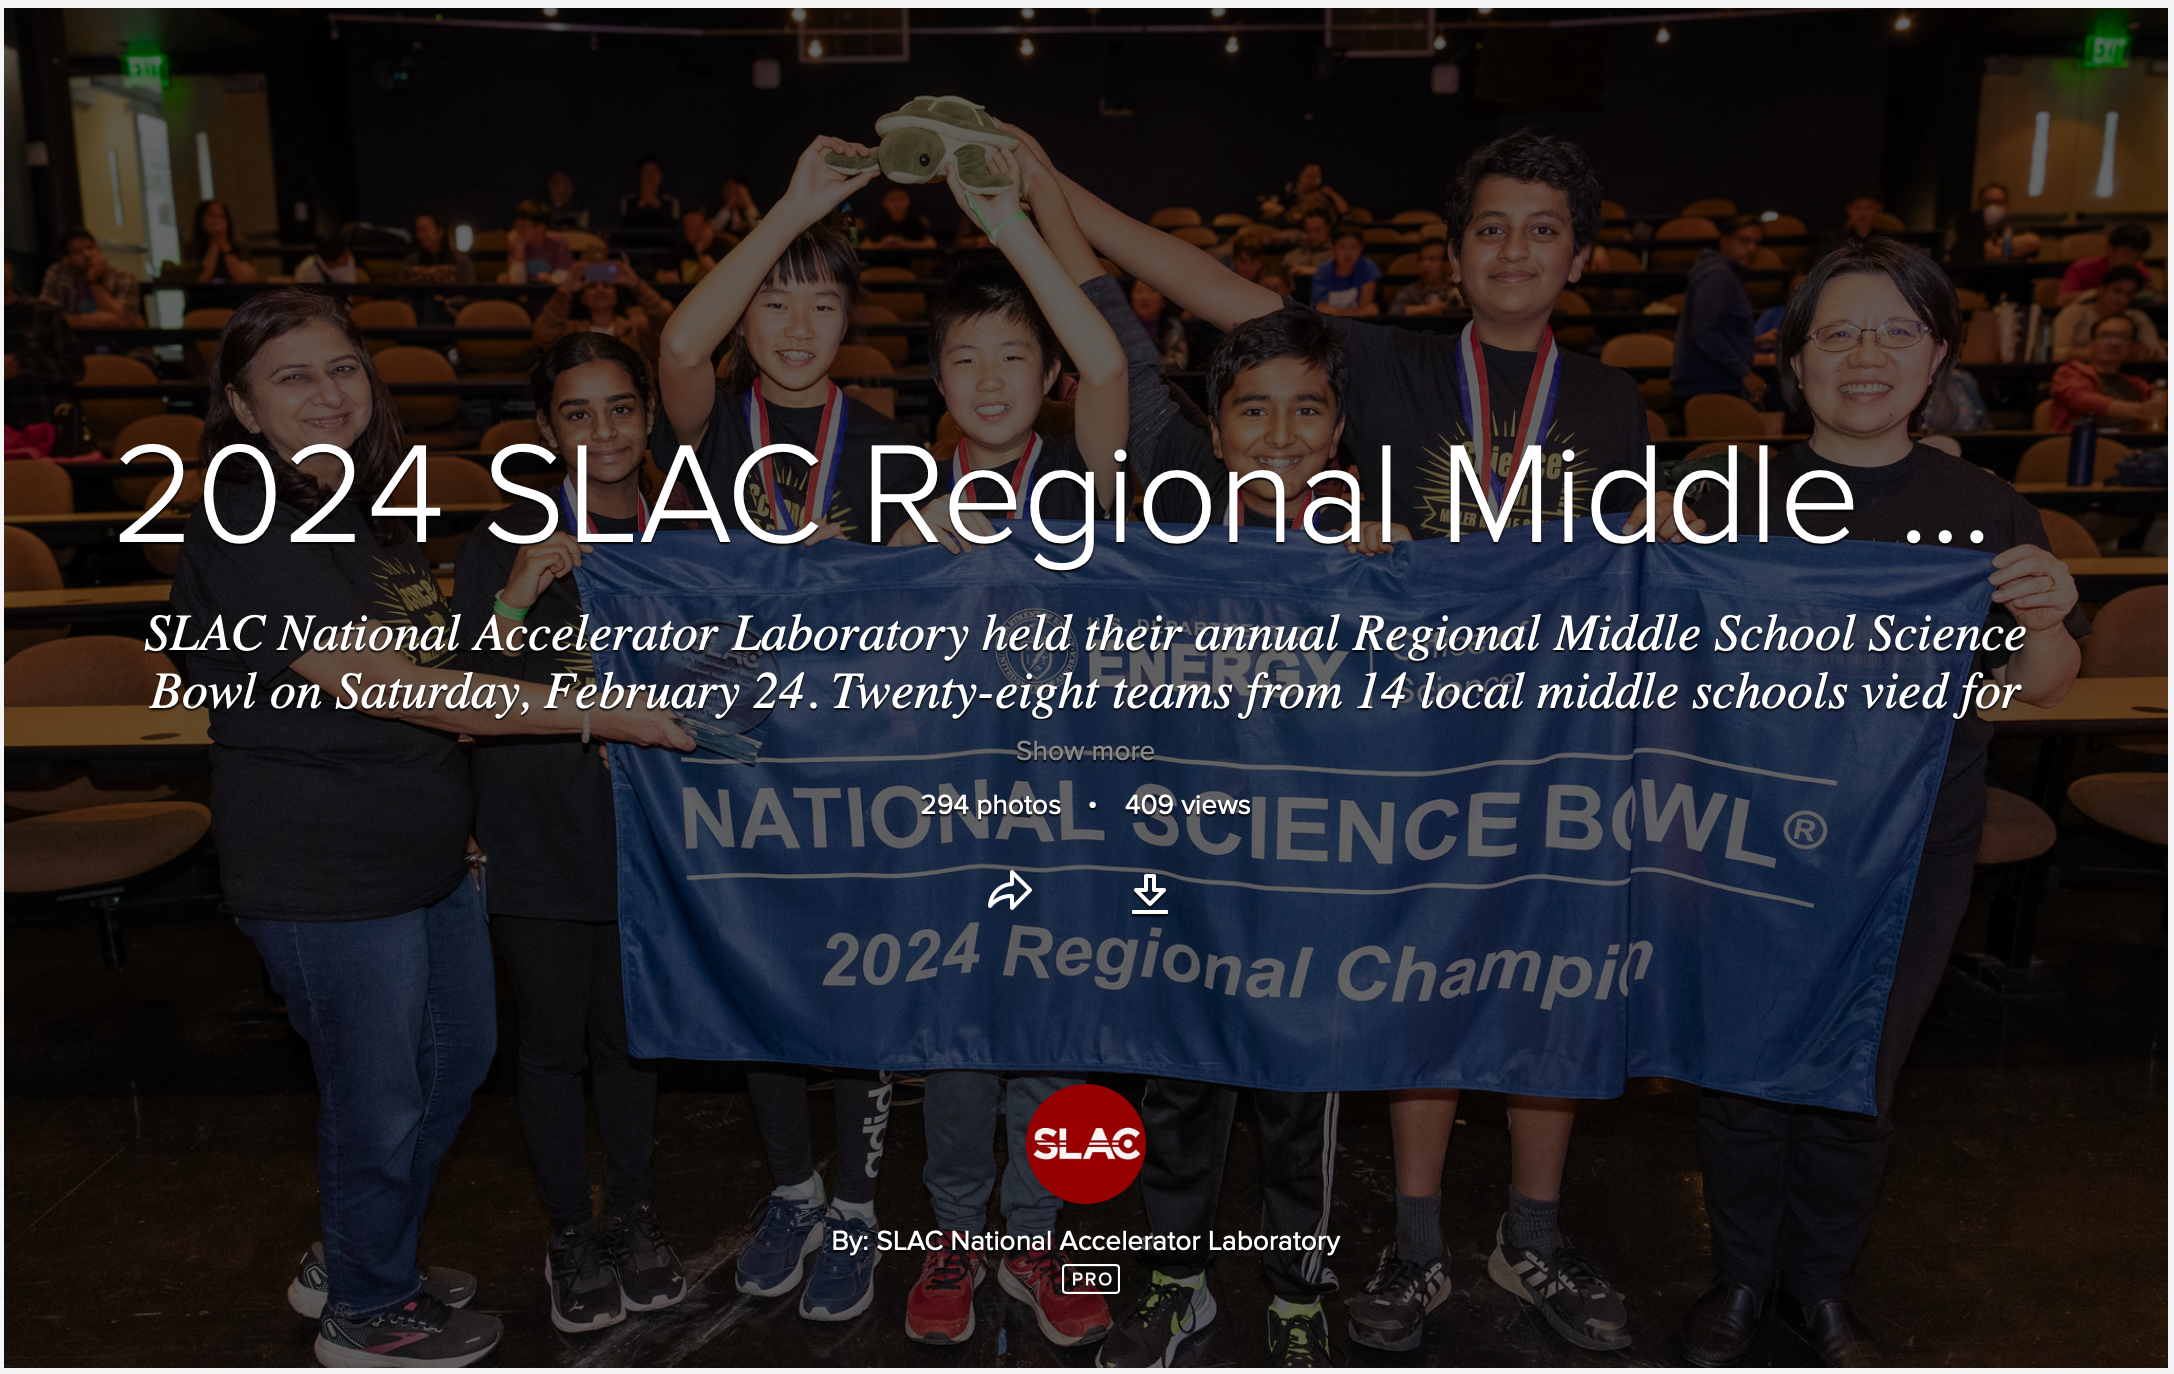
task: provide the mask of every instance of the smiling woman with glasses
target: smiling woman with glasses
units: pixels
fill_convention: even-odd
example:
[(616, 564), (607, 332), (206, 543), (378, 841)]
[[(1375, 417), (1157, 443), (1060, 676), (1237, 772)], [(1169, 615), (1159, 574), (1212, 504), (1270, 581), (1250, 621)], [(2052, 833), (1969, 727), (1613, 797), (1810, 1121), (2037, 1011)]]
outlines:
[[(1777, 358), (1782, 394), (1799, 423), (1809, 418), (1811, 439), (1770, 458), (1765, 488), (1777, 500), (1768, 518), (1779, 528), (1781, 497), (1808, 473), (1826, 477), (1807, 490), (1839, 503), (1838, 483), (1848, 488), (1851, 506), (1804, 520), (1808, 533), (1949, 548), (1948, 557), (1990, 554), (1991, 626), (2027, 631), (2019, 650), (1981, 654), (1972, 667), (2018, 688), (2021, 701), (2050, 706), (2065, 696), (2081, 657), (2074, 637), (2088, 631), (2069, 572), (2052, 554), (2037, 511), (2001, 478), (1958, 457), (1912, 441), (1910, 427), (1955, 357), (1961, 323), (1953, 288), (1932, 258), (1891, 238), (1876, 237), (1847, 244), (1815, 264), (1779, 327)], [(1886, 1362), (1847, 1302), (1849, 1273), (1868, 1233), (1893, 1128), (1891, 1108), (1897, 1075), (1939, 983), (1965, 909), (1987, 804), (1986, 753), (1993, 727), (1968, 711), (1955, 727), (1926, 837), (1878, 1044), (1876, 1115), (1856, 1115), (1708, 1091), (1701, 1105), (1699, 1133), (1705, 1196), (1718, 1278), (1687, 1316), (1681, 1339), (1694, 1365), (1727, 1365), (1745, 1353), (1768, 1295), (1827, 1366)], [(1699, 512), (1711, 529), (1728, 515), (1719, 502)]]

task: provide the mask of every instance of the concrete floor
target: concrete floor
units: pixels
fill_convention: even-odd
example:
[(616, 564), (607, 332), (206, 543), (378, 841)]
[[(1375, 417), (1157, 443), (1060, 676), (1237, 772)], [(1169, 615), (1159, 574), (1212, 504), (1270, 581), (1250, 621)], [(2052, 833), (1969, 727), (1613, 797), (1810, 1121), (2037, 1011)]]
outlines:
[[(267, 1005), (252, 947), (199, 902), (134, 921), (126, 973), (103, 970), (88, 922), (11, 907), (7, 938), (6, 1355), (16, 1365), (288, 1365), (309, 1363), (312, 1327), (284, 1305), (293, 1259), (315, 1234), (312, 1079), (303, 1047)], [(2167, 1358), (2165, 900), (2150, 888), (2049, 893), (2041, 952), (2064, 969), (2075, 992), (2058, 1002), (2002, 1007), (1958, 985), (1943, 992), (1902, 1083), (1897, 1142), (1878, 1223), (1856, 1279), (1856, 1305), (1897, 1364), (2164, 1366)], [(1055, 1351), (992, 1281), (982, 1289), (980, 1331), (967, 1347), (935, 1351), (906, 1342), (900, 1328), (913, 1261), (893, 1255), (877, 1270), (878, 1300), (863, 1318), (837, 1326), (801, 1322), (788, 1300), (745, 1299), (730, 1288), (731, 1264), (767, 1182), (744, 1094), (729, 1067), (671, 1064), (660, 1104), (654, 1193), (696, 1283), (687, 1303), (587, 1337), (565, 1338), (549, 1326), (541, 1273), (544, 1233), (504, 1051), (441, 1178), (424, 1233), (423, 1258), (476, 1272), (482, 1307), (505, 1318), (508, 1337), (493, 1361), (509, 1365), (1087, 1365), (1093, 1350)], [(1585, 1108), (1566, 1184), (1564, 1222), (1572, 1238), (1628, 1295), (1636, 1344), (1621, 1356), (1594, 1357), (1556, 1340), (1483, 1274), (1508, 1166), (1500, 1099), (1468, 1097), (1443, 1184), (1455, 1293), (1430, 1321), (1422, 1350), (1393, 1358), (1349, 1345), (1336, 1299), (1331, 1326), (1339, 1362), (1485, 1365), (1680, 1364), (1672, 1333), (1710, 1276), (1693, 1132), (1696, 1093), (1674, 1083), (1641, 1080), (1622, 1099)], [(1345, 1292), (1364, 1279), (1393, 1215), (1386, 1112), (1379, 1096), (1347, 1098), (1336, 1182)], [(1225, 1316), (1186, 1352), (1186, 1364), (1249, 1365), (1265, 1359), (1264, 1291), (1252, 1266), (1225, 1262), (1210, 1274)], [(887, 1226), (929, 1226), (917, 1092), (905, 1089), (894, 1117), (878, 1208)], [(1252, 1145), (1242, 1106), (1220, 1224), (1243, 1227), (1252, 1208)], [(1142, 1225), (1137, 1190), (1066, 1216), (1083, 1230)], [(1800, 1365), (1807, 1349), (1769, 1326), (1748, 1363)], [(1146, 1276), (1127, 1266), (1129, 1294)]]

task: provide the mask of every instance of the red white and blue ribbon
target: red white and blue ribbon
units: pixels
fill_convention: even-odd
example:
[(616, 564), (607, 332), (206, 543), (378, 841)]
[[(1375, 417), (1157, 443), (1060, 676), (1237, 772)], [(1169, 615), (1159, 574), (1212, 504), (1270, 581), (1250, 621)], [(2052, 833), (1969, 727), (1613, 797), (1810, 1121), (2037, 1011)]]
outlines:
[[(1030, 433), (1030, 441), (1024, 454), (1014, 466), (1010, 478), (1014, 499), (1014, 507), (1011, 513), (1000, 518), (1017, 519), (1026, 507), (1029, 498), (1028, 489), (1044, 444), (1043, 438), (1038, 432)], [(952, 461), (952, 479), (949, 490), (956, 491), (969, 475), (965, 463), (966, 443), (963, 437), (955, 443)]]
[[(576, 506), (573, 487), (574, 478), (570, 475), (562, 484), (558, 491), (559, 502), (565, 517), (565, 528), (571, 532), (576, 531)], [(641, 497), (637, 487), (637, 530), (647, 530), (649, 515), (645, 500)], [(577, 533), (599, 534), (593, 511), (590, 511), (586, 530)]]
[[(836, 382), (829, 383), (816, 445), (818, 462), (808, 477), (800, 521), (794, 521), (789, 513), (776, 478), (774, 463), (776, 455), (767, 455), (762, 459), (761, 473), (777, 533), (789, 533), (811, 521), (820, 522), (827, 514), (843, 460), (847, 415), (847, 398)], [(769, 415), (762, 398), (762, 379), (758, 376), (745, 395), (747, 425), (758, 450), (771, 445)]]
[[(1459, 338), (1457, 375), (1460, 385), (1460, 400), (1470, 440), (1485, 471), (1497, 511), (1504, 496), (1505, 478), (1494, 463), (1494, 432), (1485, 361), (1473, 324), (1468, 323)], [(1560, 394), (1563, 360), (1551, 329), (1544, 327), (1532, 379), (1527, 386), (1522, 412), (1517, 422), (1511, 454), (1513, 471), (1516, 460), (1530, 447), (1544, 443)]]

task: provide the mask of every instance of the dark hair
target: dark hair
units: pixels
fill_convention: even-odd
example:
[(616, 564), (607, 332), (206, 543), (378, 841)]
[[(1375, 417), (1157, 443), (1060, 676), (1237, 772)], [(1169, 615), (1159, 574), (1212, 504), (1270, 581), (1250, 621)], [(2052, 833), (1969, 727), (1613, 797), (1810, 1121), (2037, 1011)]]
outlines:
[(328, 265), (335, 259), (349, 251), (356, 236), (357, 226), (351, 223), (341, 226), (331, 233), (319, 236), (316, 242), (316, 251), (320, 261)]
[(1732, 235), (1744, 228), (1749, 227), (1758, 229), (1763, 240), (1766, 231), (1764, 222), (1755, 215), (1743, 214), (1725, 218), (1718, 227), (1722, 236)]
[(2143, 274), (2133, 266), (2124, 264), (2109, 268), (2101, 280), (2101, 290), (2123, 280), (2134, 283), (2140, 291), (2144, 283)]
[(2133, 338), (2137, 332), (2135, 326), (2134, 321), (2129, 319), (2126, 312), (2118, 312), (2094, 321), (2090, 332), (2091, 337), (2095, 338), (2100, 328), (2109, 323), (2119, 322), (2128, 327)]
[[(838, 217), (833, 216), (808, 228), (794, 238), (765, 275), (760, 287), (766, 288), (783, 283), (816, 283), (827, 279), (838, 284), (847, 312), (857, 304), (860, 288), (858, 256)], [(729, 346), (727, 388), (737, 391), (750, 387), (760, 371), (745, 343), (744, 318), (728, 334)]]
[(1334, 403), (1340, 414), (1347, 389), (1348, 365), (1343, 334), (1324, 316), (1304, 306), (1289, 306), (1238, 324), (1222, 337), (1208, 360), (1205, 383), (1208, 413), (1219, 426), (1221, 403), (1243, 371), (1280, 358), (1294, 358), (1325, 373)]
[[(355, 476), (349, 499), (367, 503), (388, 486), (404, 458), (405, 444), (399, 412), (343, 299), (326, 292), (288, 285), (250, 295), (226, 323), (211, 371), (208, 414), (199, 447), (207, 460), (231, 445), (244, 443), (263, 451), (263, 436), (246, 428), (227, 395), (229, 385), (246, 399), (250, 396), (252, 364), (262, 348), (292, 331), (321, 320), (342, 331), (369, 377), (373, 411), (353, 453)], [(278, 454), (269, 454), (275, 494), (310, 512), (320, 508), (331, 495), (306, 474)], [(370, 524), (380, 545), (392, 545), (412, 536), (412, 531), (398, 519), (371, 519)], [(257, 482), (260, 476), (230, 463), (227, 480)]]
[(992, 314), (1027, 328), (1040, 350), (1044, 375), (1052, 364), (1061, 365), (1063, 354), (1052, 328), (1020, 274), (998, 252), (965, 257), (930, 307), (927, 346), (931, 372), (940, 377), (948, 333), (970, 319)]
[(429, 219), (433, 225), (442, 231), (447, 231), (447, 223), (444, 217), (434, 209), (422, 209), (414, 212), (411, 218), (411, 225), (414, 220)]
[(565, 335), (541, 355), (532, 368), (530, 377), (531, 397), (540, 424), (550, 424), (555, 386), (561, 375), (594, 362), (615, 363), (625, 371), (643, 405), (645, 422), (652, 422), (657, 414), (654, 384), (646, 364), (638, 351), (613, 335), (593, 330), (583, 330)]
[(1302, 228), (1308, 221), (1319, 219), (1326, 225), (1333, 227), (1334, 223), (1333, 217), (1323, 210), (1315, 209), (1306, 211), (1301, 217), (1300, 223)]
[(549, 224), (550, 212), (542, 202), (532, 199), (524, 199), (514, 207), (512, 218), (516, 220), (525, 219), (540, 225)]
[(1792, 362), (1807, 345), (1821, 297), (1832, 279), (1850, 275), (1883, 275), (1893, 282), (1919, 320), (1929, 327), (1932, 342), (1945, 350), (1912, 414), (1911, 425), (1920, 425), (1925, 406), (1955, 362), (1962, 335), (1962, 318), (1953, 284), (1929, 254), (1884, 235), (1863, 239), (1854, 239), (1821, 258), (1807, 273), (1802, 286), (1789, 301), (1779, 328), (1775, 351), (1775, 363), (1783, 399), (1793, 421), (1809, 427), (1810, 416)]
[(644, 155), (637, 160), (637, 172), (650, 165), (655, 165), (662, 173), (663, 165), (660, 157), (653, 153)]
[(1884, 207), (1884, 195), (1877, 187), (1860, 187), (1851, 194), (1849, 199), (1845, 204), (1853, 203), (1860, 200), (1871, 200), (1879, 203)]
[(2114, 227), (2107, 235), (2108, 249), (2118, 247), (2131, 249), (2140, 253), (2147, 252), (2151, 244), (2151, 232), (2145, 225), (2133, 223), (2126, 223)]
[(1335, 226), (1332, 232), (1331, 239), (1332, 243), (1347, 237), (1359, 238), (1364, 243), (1364, 228), (1356, 222), (1346, 221)]
[(82, 224), (76, 223), (66, 227), (58, 239), (63, 255), (75, 241), (88, 240), (96, 245), (97, 241), (95, 235)]
[(193, 214), (190, 250), (193, 260), (202, 263), (210, 250), (210, 240), (204, 224), (206, 214), (213, 205), (218, 205), (228, 221), (228, 240), (232, 253), (245, 258), (249, 255), (245, 240), (235, 225), (231, 207), (223, 200), (211, 198), (199, 203)]
[(1579, 144), (1554, 136), (1540, 135), (1527, 128), (1484, 145), (1469, 156), (1450, 183), (1446, 195), (1445, 218), (1453, 254), (1460, 245), (1474, 213), (1480, 186), (1488, 177), (1499, 176), (1525, 183), (1541, 183), (1564, 193), (1568, 204), (1575, 247), (1582, 248), (1596, 240), (1601, 212), (1602, 187), (1589, 159)]
[(2004, 194), (2009, 194), (2009, 188), (2003, 183), (1993, 181), (1981, 186), (1976, 193), (1976, 197), (1981, 203), (1986, 192), (1993, 189), (2001, 189)]

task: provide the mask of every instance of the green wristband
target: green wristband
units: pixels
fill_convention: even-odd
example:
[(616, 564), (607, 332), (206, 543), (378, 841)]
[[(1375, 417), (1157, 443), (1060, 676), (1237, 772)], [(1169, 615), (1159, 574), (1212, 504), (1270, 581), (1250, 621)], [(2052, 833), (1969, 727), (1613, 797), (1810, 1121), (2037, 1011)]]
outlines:
[(1015, 210), (1014, 214), (989, 230), (989, 236), (992, 241), (1006, 228), (1012, 223), (1023, 220), (1027, 220), (1029, 217), (1025, 209)]
[(493, 610), (495, 614), (516, 622), (524, 622), (533, 608), (516, 608), (509, 605), (503, 600), (501, 595), (494, 599)]

